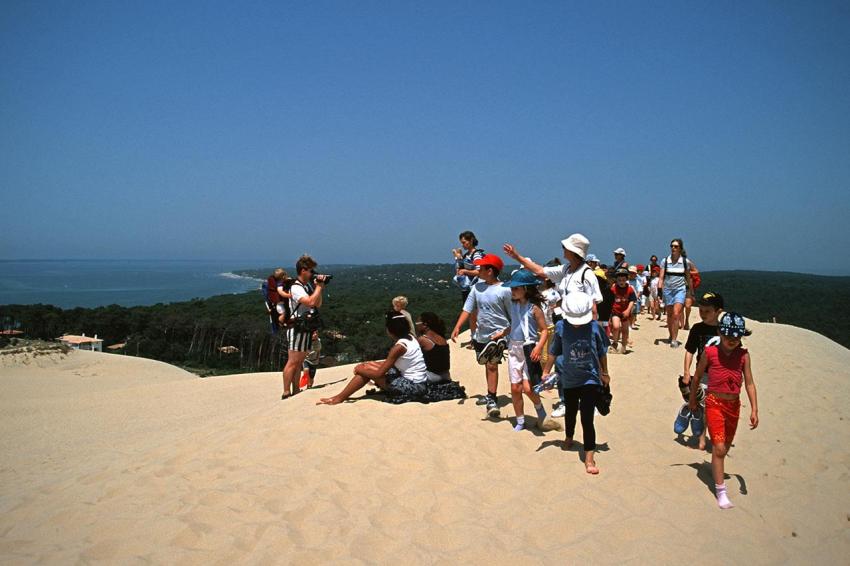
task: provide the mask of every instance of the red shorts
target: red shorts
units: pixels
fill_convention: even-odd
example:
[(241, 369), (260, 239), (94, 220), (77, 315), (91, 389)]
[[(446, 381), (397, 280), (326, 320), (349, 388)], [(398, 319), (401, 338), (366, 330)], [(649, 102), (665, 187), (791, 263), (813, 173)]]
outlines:
[(708, 431), (713, 444), (722, 444), (731, 445), (737, 429), (740, 411), (740, 400), (736, 399), (732, 400), (720, 398), (709, 392), (705, 399), (705, 415)]

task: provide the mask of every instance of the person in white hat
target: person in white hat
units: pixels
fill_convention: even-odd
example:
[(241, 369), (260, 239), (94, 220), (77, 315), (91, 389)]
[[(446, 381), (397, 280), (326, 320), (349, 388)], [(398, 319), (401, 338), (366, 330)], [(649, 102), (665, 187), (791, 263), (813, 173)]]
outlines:
[[(556, 336), (552, 343), (551, 354), (554, 359), (561, 392), (564, 398), (565, 412), (566, 449), (571, 447), (575, 432), (577, 415), (580, 411), (586, 472), (595, 475), (600, 473), (595, 461), (596, 439), (594, 416), (599, 396), (603, 394), (603, 386), (610, 387), (610, 375), (608, 371), (607, 354), (609, 342), (601, 327), (593, 318), (594, 300), (583, 292), (572, 292), (567, 298), (564, 308), (564, 319), (556, 324)], [(551, 360), (547, 364), (546, 370), (551, 370)]]
[(593, 312), (596, 313), (596, 304), (603, 300), (597, 279), (592, 270), (585, 262), (590, 243), (583, 234), (575, 233), (561, 241), (563, 255), (568, 264), (549, 267), (542, 266), (527, 257), (523, 257), (517, 249), (511, 244), (506, 243), (503, 247), (504, 252), (538, 277), (548, 279), (557, 285), (562, 298), (562, 309), (565, 309), (567, 295), (571, 292), (581, 291), (592, 297), (594, 303)]
[(625, 262), (626, 252), (623, 248), (620, 247), (613, 251), (614, 257), (614, 262), (612, 268), (615, 271), (620, 268), (628, 268), (628, 264)]

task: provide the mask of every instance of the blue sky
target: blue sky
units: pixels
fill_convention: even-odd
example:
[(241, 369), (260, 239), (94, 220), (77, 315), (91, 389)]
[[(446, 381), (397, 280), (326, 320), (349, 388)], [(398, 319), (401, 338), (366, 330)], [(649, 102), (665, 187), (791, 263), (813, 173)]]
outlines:
[(702, 269), (747, 268), (850, 274), (850, 232), (845, 224), (850, 205), (850, 4), (825, 2), (532, 2), (8, 2), (0, 6), (0, 258), (144, 258), (269, 260), (287, 265), (302, 252), (310, 252), (322, 263), (383, 263), (448, 260), (460, 230), (474, 229), (486, 250), (508, 241), (539, 260), (560, 254), (559, 240), (575, 230), (585, 233), (603, 259), (621, 245), (635, 262), (665, 251), (671, 237), (683, 237), (691, 256)]

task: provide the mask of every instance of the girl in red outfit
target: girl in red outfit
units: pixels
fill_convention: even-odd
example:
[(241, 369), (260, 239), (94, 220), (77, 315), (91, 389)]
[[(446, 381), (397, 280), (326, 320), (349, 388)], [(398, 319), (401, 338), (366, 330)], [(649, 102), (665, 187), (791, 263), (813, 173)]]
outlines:
[(618, 352), (618, 340), (622, 345), (621, 353), (625, 354), (629, 338), (630, 318), (637, 299), (634, 289), (628, 282), (628, 269), (619, 268), (616, 272), (616, 282), (611, 288), (614, 298), (610, 322), (611, 330), (611, 346), (613, 354)]
[(750, 428), (755, 429), (759, 424), (756, 388), (752, 375), (749, 352), (741, 346), (741, 337), (750, 335), (742, 316), (735, 313), (724, 313), (719, 320), (720, 346), (706, 346), (691, 383), (689, 405), (692, 412), (698, 410), (697, 391), (703, 373), (708, 371), (708, 388), (705, 400), (705, 416), (713, 447), (712, 458), (712, 471), (715, 483), (717, 501), (720, 508), (727, 509), (734, 507), (726, 493), (724, 470), (725, 457), (734, 438), (739, 418), (741, 386), (745, 386), (751, 408)]

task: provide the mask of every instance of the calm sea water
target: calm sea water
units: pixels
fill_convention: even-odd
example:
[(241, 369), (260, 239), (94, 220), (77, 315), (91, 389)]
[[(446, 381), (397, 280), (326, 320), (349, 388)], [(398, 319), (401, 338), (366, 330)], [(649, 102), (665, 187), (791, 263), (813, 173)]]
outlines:
[(223, 294), (239, 293), (260, 288), (258, 280), (230, 275), (230, 271), (255, 267), (234, 262), (138, 260), (42, 260), (17, 261), (0, 261), (0, 304), (51, 304), (64, 308), (101, 306), (115, 304), (126, 306), (148, 305), (181, 301)]

